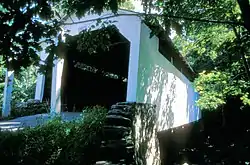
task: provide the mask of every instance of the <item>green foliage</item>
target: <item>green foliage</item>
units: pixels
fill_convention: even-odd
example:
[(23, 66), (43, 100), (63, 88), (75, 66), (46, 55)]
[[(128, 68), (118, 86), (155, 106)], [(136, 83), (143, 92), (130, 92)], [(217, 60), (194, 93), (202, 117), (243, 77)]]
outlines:
[(105, 10), (107, 9), (112, 11), (115, 12), (118, 10), (118, 6), (125, 2), (123, 1), (125, 0), (101, 0), (103, 1), (97, 0), (93, 0), (84, 2), (80, 1), (76, 1), (62, 0), (58, 5), (56, 8), (61, 10), (60, 12), (68, 15), (73, 13), (76, 14), (77, 17), (81, 17), (85, 15), (87, 13), (96, 13), (100, 14), (101, 13)]
[[(199, 77), (197, 78), (195, 83), (197, 91), (199, 91), (200, 95), (200, 99), (197, 104), (202, 108), (207, 109), (213, 109), (219, 106), (224, 104), (228, 97), (235, 96), (239, 96), (242, 100), (245, 105), (249, 104), (249, 97), (248, 93), (250, 88), (248, 81), (249, 81), (244, 64), (240, 55), (245, 52), (239, 51), (243, 48), (246, 50), (250, 48), (247, 42), (249, 41), (243, 42), (240, 46), (237, 40), (235, 34), (231, 34), (232, 30), (227, 32), (221, 33), (217, 33), (221, 35), (210, 36), (211, 32), (201, 38), (201, 42), (203, 37), (205, 41), (205, 44), (209, 44), (209, 46), (205, 46), (204, 52), (199, 52), (199, 45), (202, 51), (201, 47), (200, 42), (190, 43), (193, 45), (197, 46), (197, 50), (190, 51), (186, 56), (193, 63), (191, 63), (196, 72), (200, 72)], [(249, 54), (242, 54), (245, 56), (248, 58)], [(208, 41), (206, 40), (206, 36), (209, 36)], [(215, 29), (214, 32), (218, 32)], [(205, 31), (202, 33), (206, 33)]]
[(232, 74), (231, 76), (228, 72), (212, 71), (213, 72), (206, 73), (204, 72), (200, 73), (199, 77), (195, 81), (196, 90), (198, 91), (201, 96), (197, 103), (202, 109), (207, 109), (214, 110), (218, 108), (221, 105), (225, 104), (228, 97), (233, 96), (240, 96), (244, 104), (249, 105), (250, 105), (249, 95), (248, 91), (249, 89), (249, 85), (250, 85), (248, 81), (238, 80), (233, 79)]
[(131, 0), (128, 0), (124, 1), (124, 3), (121, 3), (120, 7), (121, 9), (134, 10), (135, 8), (134, 4), (133, 6), (133, 1)]
[[(112, 43), (111, 37), (117, 29), (115, 26), (112, 26), (112, 23), (114, 23), (114, 21), (107, 21), (101, 22), (101, 20), (99, 20), (96, 25), (92, 25), (89, 29), (83, 30), (77, 37), (77, 50), (79, 50), (81, 52), (86, 51), (90, 54), (92, 54), (97, 53), (98, 49), (101, 49), (103, 51), (108, 51), (110, 46)], [(102, 29), (94, 31), (93, 29), (97, 28), (95, 27), (99, 27)]]
[[(165, 29), (165, 35), (169, 35), (173, 29), (180, 35), (174, 39), (177, 46), (186, 57), (194, 69), (199, 73), (206, 69), (207, 73), (217, 71), (224, 73), (229, 73), (231, 78), (235, 76), (237, 81), (247, 81), (246, 76), (250, 77), (250, 73), (248, 64), (249, 46), (249, 23), (247, 14), (250, 10), (249, 1), (245, 0), (240, 1), (230, 0), (219, 0), (215, 1), (197, 0), (168, 0), (164, 1), (160, 0), (155, 1), (149, 0), (143, 0), (142, 3), (145, 11), (152, 24), (156, 22), (162, 26), (160, 30), (156, 28), (154, 33), (158, 33)], [(86, 1), (52, 0), (44, 0), (38, 1), (32, 0), (12, 1), (4, 0), (0, 5), (0, 10), (1, 26), (2, 32), (0, 36), (0, 52), (4, 65), (11, 69), (18, 70), (22, 67), (27, 67), (32, 64), (37, 65), (39, 59), (36, 53), (42, 49), (40, 43), (43, 40), (49, 44), (47, 51), (51, 60), (57, 52), (58, 45), (51, 39), (57, 35), (64, 20), (69, 15), (74, 14), (78, 17), (82, 17), (87, 13), (100, 13), (106, 9), (110, 9), (115, 13), (119, 6), (122, 7), (130, 1), (118, 0), (98, 0)], [(100, 38), (89, 35), (88, 31), (83, 31), (80, 36), (81, 40), (78, 45), (79, 50), (86, 50), (94, 54), (100, 45), (102, 49), (108, 49), (109, 41), (109, 36), (104, 33)], [(160, 12), (160, 16), (156, 19), (149, 16), (153, 9)], [(235, 86), (235, 91), (243, 89), (239, 86)], [(243, 63), (241, 60), (242, 56), (247, 58)], [(241, 74), (246, 71), (247, 74)], [(217, 83), (221, 83), (218, 79)], [(244, 87), (244, 91), (248, 91)], [(204, 74), (199, 75), (204, 77)], [(200, 84), (206, 84), (205, 82)]]
[[(249, 68), (247, 64), (249, 62), (244, 63), (242, 56), (245, 56), (248, 62), (250, 46), (249, 45), (249, 33), (241, 25), (242, 20), (240, 9), (236, 1), (231, 0), (223, 1), (199, 1), (193, 0), (191, 1), (181, 0), (175, 1), (169, 0), (163, 3), (157, 5), (164, 10), (167, 15), (181, 16), (178, 20), (182, 27), (182, 34), (174, 36), (174, 42), (176, 46), (186, 58), (194, 70), (199, 73), (195, 83), (196, 88), (200, 95), (199, 101), (197, 102), (201, 109), (215, 109), (226, 103), (227, 98), (236, 96), (240, 96), (245, 105), (249, 105), (249, 98), (248, 94), (250, 89), (248, 82), (249, 81), (247, 71)], [(187, 16), (192, 19), (182, 19)], [(218, 23), (222, 19), (225, 23)], [(219, 20), (217, 22), (213, 20)]]
[[(249, 51), (249, 39), (242, 40), (244, 37), (241, 37), (242, 42), (240, 46), (234, 30), (234, 26), (226, 24), (217, 24), (206, 22), (193, 22), (180, 18), (178, 19), (168, 18), (166, 22), (164, 17), (160, 19), (153, 17), (154, 19), (151, 18), (149, 22), (153, 27), (153, 35), (161, 33), (164, 28), (168, 32), (172, 29), (177, 29), (171, 26), (170, 25), (172, 20), (178, 21), (182, 27), (182, 31), (179, 31), (174, 38), (174, 42), (176, 47), (186, 58), (197, 73), (200, 73), (195, 82), (196, 90), (200, 93), (200, 98), (197, 103), (201, 109), (208, 109), (212, 110), (217, 108), (225, 103), (228, 97), (235, 96), (239, 96), (246, 105), (249, 104), (248, 94), (249, 86), (247, 79), (247, 74), (246, 74), (239, 50), (243, 48)], [(158, 8), (164, 9), (167, 15), (176, 15), (184, 18), (187, 15), (194, 18), (198, 18), (216, 20), (219, 18), (229, 21), (231, 20), (238, 21), (240, 16), (239, 8), (237, 6), (236, 2), (226, 2), (229, 4), (223, 4), (224, 8), (221, 10), (229, 10), (223, 14), (222, 12), (218, 18), (220, 10), (220, 2), (218, 1), (213, 4), (207, 4), (207, 2), (187, 1), (183, 0), (177, 1), (168, 0)], [(236, 33), (245, 34), (246, 39), (247, 34), (244, 29), (240, 28)], [(159, 28), (159, 23), (161, 22), (165, 24), (161, 24), (162, 28)]]
[(118, 11), (118, 7), (124, 0), (116, 0), (90, 1), (86, 2), (62, 0), (63, 1), (55, 0), (43, 0), (39, 1), (33, 0), (15, 0), (13, 1), (5, 0), (0, 3), (0, 14), (1, 22), (0, 27), (2, 31), (0, 38), (0, 54), (2, 58), (3, 56), (4, 65), (10, 69), (18, 70), (22, 67), (27, 67), (32, 64), (38, 65), (39, 59), (37, 52), (41, 50), (40, 43), (45, 42), (51, 45), (56, 45), (53, 40), (60, 31), (60, 27), (62, 24), (64, 18), (69, 15), (74, 14), (79, 17), (83, 16), (87, 13), (100, 13), (106, 9), (110, 9), (114, 12)]
[(23, 107), (17, 107), (13, 106), (11, 110), (11, 115), (9, 115), (13, 118), (17, 118), (18, 117), (34, 115), (38, 114), (49, 113), (50, 109), (49, 107), (50, 107), (48, 103), (46, 102), (42, 103), (27, 103), (27, 106)]
[[(0, 13), (1, 23), (0, 25), (2, 32), (0, 36), (0, 55), (3, 57), (4, 65), (10, 69), (18, 70), (22, 67), (26, 67), (32, 64), (38, 64), (39, 57), (36, 52), (42, 50), (40, 45), (41, 39), (54, 37), (57, 33), (58, 28), (57, 22), (53, 17), (52, 10), (50, 6), (51, 1), (40, 1), (28, 0), (16, 1), (18, 0), (11, 1), (5, 0), (0, 3), (1, 9)], [(46, 22), (45, 20), (50, 20)]]
[(15, 102), (12, 104), (19, 102), (24, 102), (28, 100), (29, 99), (33, 99), (35, 94), (36, 81), (37, 75), (37, 71), (35, 67), (36, 66), (29, 66), (27, 69), (21, 68), (21, 72), (19, 72), (16, 76), (14, 80), (13, 91), (12, 96), (12, 100)]
[[(32, 65), (26, 68), (21, 68), (15, 75), (13, 88), (12, 97), (12, 101), (13, 99), (12, 105), (14, 105), (18, 103), (27, 101), (29, 99), (33, 99), (35, 94), (35, 89), (37, 74), (37, 70), (35, 66)], [(5, 72), (4, 68), (0, 68), (0, 107), (2, 107), (3, 101), (4, 82), (5, 76)], [(1, 76), (2, 74), (2, 78), (1, 80)]]
[(20, 131), (14, 132), (0, 132), (0, 142), (1, 140), (0, 150), (1, 152), (0, 157), (3, 163), (10, 164), (24, 165), (28, 164), (45, 165), (43, 164), (52, 165), (62, 165), (60, 164), (68, 165), (72, 164), (76, 165), (85, 164), (87, 165), (95, 162), (98, 155), (98, 151), (100, 143), (101, 133), (103, 123), (106, 116), (106, 109), (99, 107), (94, 107), (92, 108), (87, 108), (83, 113), (83, 118), (72, 122), (63, 122), (60, 118), (56, 118), (52, 120), (46, 124), (35, 128), (25, 129)]

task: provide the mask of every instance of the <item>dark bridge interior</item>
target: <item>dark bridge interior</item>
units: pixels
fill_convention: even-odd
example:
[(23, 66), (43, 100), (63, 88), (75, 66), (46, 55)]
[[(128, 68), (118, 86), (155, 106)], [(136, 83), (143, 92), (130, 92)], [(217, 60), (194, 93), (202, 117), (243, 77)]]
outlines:
[(73, 41), (69, 47), (67, 55), (65, 58), (64, 67), (62, 78), (62, 97), (63, 111), (81, 111), (84, 107), (89, 106), (99, 105), (104, 106), (108, 108), (113, 104), (118, 103), (116, 102), (126, 101), (127, 82), (128, 72), (128, 65), (129, 57), (130, 45), (129, 41), (125, 38), (117, 31), (111, 35), (112, 42), (109, 51), (104, 51), (100, 49), (94, 54), (90, 54), (86, 51), (84, 52), (77, 50), (77, 41)]

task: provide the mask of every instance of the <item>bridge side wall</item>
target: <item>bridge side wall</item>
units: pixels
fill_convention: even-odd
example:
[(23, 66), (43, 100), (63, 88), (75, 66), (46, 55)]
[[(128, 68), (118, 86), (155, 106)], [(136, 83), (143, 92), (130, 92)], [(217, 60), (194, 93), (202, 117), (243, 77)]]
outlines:
[[(141, 26), (140, 53), (139, 62), (138, 78), (137, 85), (137, 95), (136, 102), (141, 103), (146, 103), (156, 105), (156, 119), (155, 124), (151, 126), (156, 132), (179, 126), (191, 122), (198, 120), (200, 117), (200, 112), (195, 103), (198, 98), (198, 94), (195, 92), (191, 82), (169, 61), (159, 52), (159, 39), (155, 36), (150, 39), (150, 30), (144, 23)], [(148, 146), (147, 160), (147, 164), (151, 165), (155, 164), (154, 159), (154, 155), (158, 153), (156, 135), (151, 137), (151, 141), (150, 146)], [(141, 127), (139, 122), (135, 127)]]

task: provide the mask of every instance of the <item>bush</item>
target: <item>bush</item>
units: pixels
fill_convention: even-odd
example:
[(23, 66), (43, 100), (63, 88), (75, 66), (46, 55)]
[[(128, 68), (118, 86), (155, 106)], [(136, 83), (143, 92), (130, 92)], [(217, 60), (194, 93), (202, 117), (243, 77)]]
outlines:
[(60, 118), (56, 118), (50, 121), (44, 125), (15, 132), (0, 132), (0, 156), (1, 164), (30, 165), (89, 165), (95, 162), (98, 156), (98, 151), (101, 143), (102, 129), (106, 115), (106, 110), (101, 107), (94, 107), (92, 108), (88, 108), (83, 111), (83, 116), (81, 119), (70, 122), (63, 122)]
[(11, 110), (11, 115), (9, 115), (13, 118), (25, 116), (36, 115), (36, 114), (49, 113), (50, 107), (49, 109), (49, 104), (45, 102), (41, 103), (31, 103), (26, 105), (28, 106), (24, 107), (15, 107), (13, 106)]
[[(47, 102), (37, 103), (25, 103), (25, 102), (22, 104), (27, 104), (26, 106), (16, 107), (12, 105), (11, 112), (10, 116), (6, 117), (2, 117), (0, 113), (0, 121), (6, 120), (10, 120), (15, 118), (20, 117), (34, 115), (38, 114), (49, 113), (50, 110), (49, 105)], [(0, 111), (1, 113), (1, 109)]]

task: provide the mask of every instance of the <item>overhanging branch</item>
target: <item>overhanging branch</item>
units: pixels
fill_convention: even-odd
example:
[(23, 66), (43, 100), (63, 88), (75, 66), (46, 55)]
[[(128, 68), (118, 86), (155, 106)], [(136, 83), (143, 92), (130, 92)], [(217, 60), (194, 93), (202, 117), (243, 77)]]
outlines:
[(165, 17), (173, 18), (177, 19), (181, 19), (190, 21), (201, 22), (210, 23), (223, 24), (234, 25), (238, 25), (243, 26), (244, 24), (240, 22), (227, 21), (211, 20), (196, 18), (181, 16), (165, 14), (148, 14), (136, 12), (134, 12), (130, 14), (115, 14), (108, 16), (104, 16), (106, 17), (92, 19), (81, 21), (69, 23), (62, 23), (62, 25), (71, 25), (84, 23), (91, 22), (98, 20), (103, 20), (113, 18), (119, 16), (137, 16), (141, 17), (146, 16)]
[(239, 51), (239, 55), (242, 57), (244, 68), (245, 66), (245, 70), (248, 77), (248, 80), (250, 80), (250, 71), (249, 67), (248, 62), (245, 56), (245, 51), (244, 51), (242, 46), (241, 45), (241, 39), (238, 32), (237, 31), (237, 30), (234, 26), (233, 29), (235, 35), (237, 39)]
[(244, 24), (245, 28), (249, 31), (247, 32), (250, 32), (250, 22), (249, 18), (250, 14), (250, 1), (248, 0), (237, 0), (238, 3), (241, 10), (242, 16), (243, 21), (244, 19)]

